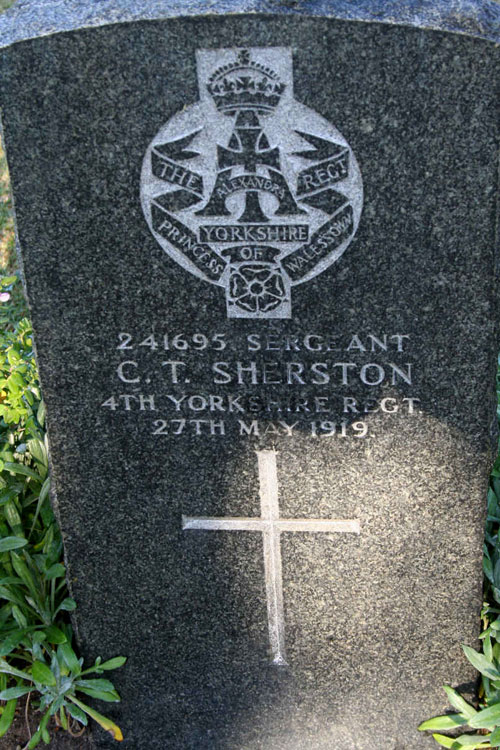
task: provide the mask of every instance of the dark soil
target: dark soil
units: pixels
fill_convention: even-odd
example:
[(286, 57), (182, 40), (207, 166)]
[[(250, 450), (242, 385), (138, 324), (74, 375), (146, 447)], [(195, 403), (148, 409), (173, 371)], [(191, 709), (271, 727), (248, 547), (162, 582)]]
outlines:
[[(42, 740), (36, 750), (94, 750), (90, 740), (90, 733), (87, 727), (81, 736), (74, 737), (64, 730), (51, 723), (49, 727), (51, 742), (47, 746)], [(30, 738), (25, 718), (25, 702), (19, 701), (14, 722), (5, 736), (0, 739), (0, 750), (24, 750)], [(35, 710), (29, 710), (30, 732), (34, 734), (42, 714)], [(72, 732), (78, 732), (83, 728), (78, 724), (72, 728)]]

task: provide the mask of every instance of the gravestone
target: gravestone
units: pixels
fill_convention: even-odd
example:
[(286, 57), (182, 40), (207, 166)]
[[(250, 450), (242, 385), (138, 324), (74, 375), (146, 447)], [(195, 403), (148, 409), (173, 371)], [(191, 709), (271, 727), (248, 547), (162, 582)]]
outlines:
[[(463, 657), (460, 643), (477, 644), (481, 598), (481, 552), (488, 476), (495, 447), (495, 378), (498, 312), (495, 273), (496, 164), (499, 6), (492, 2), (222, 2), (20, 2), (0, 19), (2, 53), (1, 107), (21, 251), (48, 417), (55, 505), (63, 528), (71, 591), (78, 602), (75, 624), (84, 657), (128, 655), (128, 665), (114, 678), (124, 701), (106, 710), (124, 729), (124, 746), (136, 750), (413, 750), (435, 746), (415, 729), (421, 721), (446, 709), (444, 682), (473, 692), (475, 674)], [(96, 730), (96, 747), (112, 747), (113, 742)]]

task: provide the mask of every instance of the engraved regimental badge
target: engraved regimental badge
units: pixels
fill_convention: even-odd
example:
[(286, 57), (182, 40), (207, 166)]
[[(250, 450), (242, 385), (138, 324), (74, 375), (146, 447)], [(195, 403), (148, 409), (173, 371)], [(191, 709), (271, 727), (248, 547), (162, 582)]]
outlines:
[(141, 199), (146, 220), (157, 241), (170, 256), (192, 274), (225, 289), (228, 318), (291, 318), (291, 288), (316, 276), (337, 260), (348, 246), (358, 227), (362, 206), (362, 182), (359, 167), (345, 138), (323, 117), (294, 99), (291, 50), (284, 48), (198, 50), (197, 61), (200, 101), (177, 112), (160, 130), (146, 151), (141, 178)]

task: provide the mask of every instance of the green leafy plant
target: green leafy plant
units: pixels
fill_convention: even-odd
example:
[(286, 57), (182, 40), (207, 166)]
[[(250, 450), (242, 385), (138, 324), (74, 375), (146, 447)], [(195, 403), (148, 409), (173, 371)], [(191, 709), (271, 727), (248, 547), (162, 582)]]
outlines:
[[(467, 646), (462, 647), (469, 662), (482, 674), (479, 692), (479, 710), (468, 703), (454, 690), (448, 686), (444, 687), (451, 705), (457, 712), (436, 717), (423, 722), (418, 728), (423, 731), (434, 731), (433, 736), (437, 743), (443, 747), (458, 750), (465, 747), (471, 750), (500, 747), (500, 535), (500, 451), (492, 471), (488, 495), (487, 518), (485, 530), (483, 565), (485, 585), (485, 600), (481, 614), (483, 630), (480, 636), (482, 643), (482, 654)], [(497, 373), (497, 414), (500, 423), (500, 357)], [(455, 730), (460, 727), (467, 731), (459, 736), (453, 737), (439, 734), (438, 731)]]
[[(0, 138), (0, 275), (11, 273), (15, 264), (15, 248), (14, 225), (12, 207), (12, 201), (9, 186), (9, 176), (7, 166), (6, 158)], [(2, 0), (0, 0), (0, 13), (2, 9)]]
[[(0, 699), (7, 702), (4, 713), (7, 711), (8, 717), (14, 715), (16, 701), (21, 697), (36, 692), (43, 715), (37, 730), (27, 745), (27, 750), (35, 748), (42, 739), (47, 745), (50, 741), (48, 726), (51, 716), (57, 715), (59, 725), (68, 730), (68, 715), (83, 725), (87, 724), (88, 715), (120, 742), (123, 738), (120, 728), (109, 719), (99, 713), (76, 696), (78, 692), (106, 702), (118, 702), (120, 698), (112, 683), (106, 679), (87, 679), (88, 674), (98, 674), (122, 666), (127, 660), (123, 657), (118, 657), (102, 663), (98, 658), (93, 667), (83, 670), (83, 659), (78, 659), (70, 644), (71, 636), (68, 628), (68, 638), (63, 630), (48, 636), (46, 632), (38, 629), (32, 630), (28, 628), (25, 632), (22, 642), (24, 656), (29, 655), (29, 670), (21, 670), (9, 664), (7, 660), (0, 658), (0, 672), (5, 677), (15, 678), (15, 685), (0, 690)], [(55, 637), (61, 642), (56, 646), (46, 644)]]
[(27, 309), (18, 272), (14, 272), (5, 276), (0, 276), (0, 329), (7, 330), (13, 331), (17, 324), (27, 313)]
[(482, 674), (483, 686), (487, 686), (488, 694), (484, 696), (484, 707), (478, 710), (470, 704), (458, 693), (449, 686), (444, 687), (450, 703), (457, 712), (443, 715), (427, 720), (419, 726), (419, 730), (445, 731), (462, 727), (477, 731), (474, 733), (467, 733), (455, 738), (434, 732), (433, 737), (440, 746), (454, 750), (466, 747), (470, 750), (477, 750), (484, 748), (495, 748), (500, 746), (500, 664), (491, 651), (488, 656), (477, 652), (470, 647), (464, 646), (464, 651), (467, 658)]
[(31, 700), (31, 705), (43, 712), (40, 725), (27, 746), (30, 750), (42, 741), (49, 743), (49, 721), (52, 716), (61, 727), (68, 728), (68, 717), (86, 726), (88, 716), (94, 719), (118, 740), (122, 739), (121, 731), (114, 723), (83, 702), (77, 694), (105, 701), (118, 701), (120, 697), (109, 680), (88, 678), (89, 674), (99, 674), (123, 665), (126, 660), (121, 656), (103, 663), (99, 657), (91, 668), (83, 669), (83, 660), (78, 658), (72, 646), (72, 630), (67, 618), (77, 605), (67, 592), (61, 535), (49, 501), (48, 449), (44, 426), (45, 414), (33, 352), (31, 323), (24, 317), (16, 325), (0, 334), (0, 603), (0, 702), (0, 737), (6, 733), (12, 724), (19, 699)]

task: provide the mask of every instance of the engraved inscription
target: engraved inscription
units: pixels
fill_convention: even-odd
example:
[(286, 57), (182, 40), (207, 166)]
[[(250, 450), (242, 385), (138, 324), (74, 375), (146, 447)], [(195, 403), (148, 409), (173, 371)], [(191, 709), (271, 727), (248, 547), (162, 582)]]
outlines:
[(230, 439), (237, 436), (259, 439), (278, 437), (291, 438), (300, 434), (320, 439), (360, 439), (369, 436), (369, 419), (375, 413), (391, 420), (396, 414), (404, 417), (420, 415), (420, 399), (412, 394), (417, 373), (409, 334), (393, 333), (366, 334), (282, 333), (255, 330), (229, 336), (224, 332), (195, 330), (190, 333), (181, 331), (132, 333), (120, 331), (114, 344), (116, 361), (111, 367), (110, 376), (114, 384), (113, 392), (99, 403), (101, 408), (112, 413), (121, 412), (142, 415), (141, 420), (149, 420), (149, 431), (152, 435), (172, 438), (198, 436), (202, 439)]

